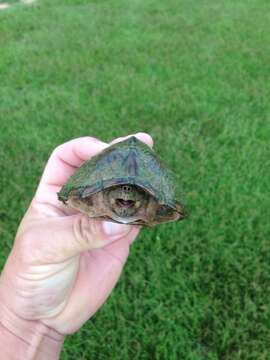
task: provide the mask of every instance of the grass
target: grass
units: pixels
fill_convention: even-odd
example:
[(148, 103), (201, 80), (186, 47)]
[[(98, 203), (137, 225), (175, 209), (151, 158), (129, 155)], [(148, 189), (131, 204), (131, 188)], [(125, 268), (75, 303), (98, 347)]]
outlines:
[(269, 193), (270, 189), (270, 142), (270, 81), (269, 0), (188, 0), (135, 0), (131, 1), (41, 0), (35, 5), (14, 7), (0, 12), (0, 171), (1, 207), (0, 211), (1, 267), (3, 265), (12, 245), (17, 226), (33, 195), (47, 158), (55, 146), (74, 137), (92, 135), (107, 141), (115, 137), (139, 131), (149, 132), (154, 137), (156, 150), (178, 176), (191, 216), (188, 220), (179, 224), (170, 224), (143, 231), (132, 248), (130, 257), (120, 281), (112, 295), (102, 309), (75, 334), (67, 338), (61, 359), (81, 359), (124, 360), (128, 359), (213, 360), (270, 360), (270, 221)]

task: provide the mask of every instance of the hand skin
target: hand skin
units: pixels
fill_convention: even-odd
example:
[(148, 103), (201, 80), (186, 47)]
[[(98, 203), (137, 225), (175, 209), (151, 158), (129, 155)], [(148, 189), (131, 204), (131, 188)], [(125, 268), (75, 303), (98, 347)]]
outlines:
[[(7, 360), (58, 359), (60, 354), (65, 335), (75, 332), (101, 307), (113, 289), (120, 275), (129, 253), (129, 247), (138, 234), (140, 227), (119, 224), (91, 219), (84, 215), (68, 208), (58, 200), (56, 194), (67, 180), (83, 162), (107, 147), (109, 145), (92, 137), (83, 137), (68, 142), (57, 147), (53, 152), (46, 166), (36, 193), (18, 229), (13, 247), (0, 277), (0, 338), (1, 358)], [(152, 147), (152, 138), (144, 133), (135, 134), (140, 139)], [(113, 143), (124, 139), (117, 138)]]

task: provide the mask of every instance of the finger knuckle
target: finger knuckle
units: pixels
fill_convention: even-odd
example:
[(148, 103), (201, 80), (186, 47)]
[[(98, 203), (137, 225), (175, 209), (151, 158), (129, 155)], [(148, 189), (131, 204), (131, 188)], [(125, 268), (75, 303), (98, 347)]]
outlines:
[(87, 216), (80, 216), (74, 221), (73, 228), (74, 236), (76, 240), (80, 245), (83, 249), (89, 249), (94, 248), (96, 243), (99, 242), (100, 238), (98, 230), (95, 222), (91, 221), (91, 219)]

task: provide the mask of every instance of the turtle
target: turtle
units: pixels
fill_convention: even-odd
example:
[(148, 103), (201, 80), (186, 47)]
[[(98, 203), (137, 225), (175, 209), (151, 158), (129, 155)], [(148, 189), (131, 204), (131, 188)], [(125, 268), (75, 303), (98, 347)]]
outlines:
[(183, 204), (176, 200), (174, 182), (170, 172), (151, 148), (135, 136), (131, 136), (124, 140), (109, 146), (102, 151), (85, 162), (78, 169), (67, 181), (58, 193), (58, 199), (68, 206), (77, 210), (91, 217), (124, 224), (151, 226), (161, 223), (185, 219), (186, 215)]

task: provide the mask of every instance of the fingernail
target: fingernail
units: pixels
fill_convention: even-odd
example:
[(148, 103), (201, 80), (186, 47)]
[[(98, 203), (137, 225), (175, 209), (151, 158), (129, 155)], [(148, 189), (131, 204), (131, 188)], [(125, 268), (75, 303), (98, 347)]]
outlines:
[(130, 230), (130, 226), (116, 223), (107, 221), (103, 221), (103, 225), (102, 223), (104, 233), (108, 236), (123, 235), (129, 232)]
[(147, 133), (143, 132), (139, 132), (133, 135), (135, 136), (141, 140), (141, 141), (146, 142), (148, 146), (153, 147), (153, 140), (151, 136)]

